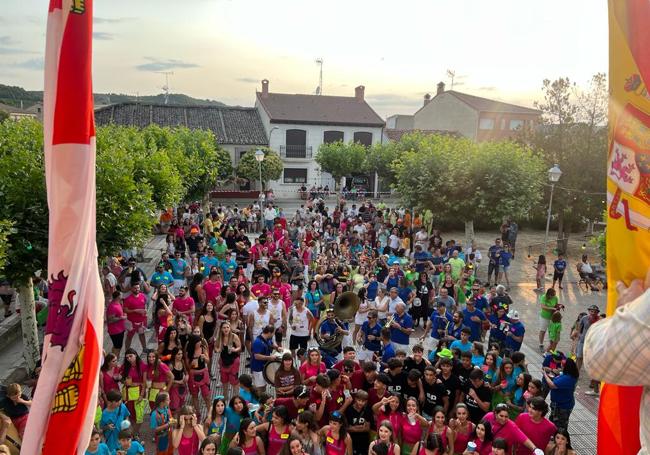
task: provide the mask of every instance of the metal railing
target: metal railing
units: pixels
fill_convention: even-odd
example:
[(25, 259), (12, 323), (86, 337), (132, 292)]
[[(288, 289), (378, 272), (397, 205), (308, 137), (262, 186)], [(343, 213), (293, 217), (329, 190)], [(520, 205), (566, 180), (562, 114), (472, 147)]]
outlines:
[(312, 147), (304, 145), (280, 145), (280, 153), (281, 157), (286, 158), (293, 158), (312, 159)]

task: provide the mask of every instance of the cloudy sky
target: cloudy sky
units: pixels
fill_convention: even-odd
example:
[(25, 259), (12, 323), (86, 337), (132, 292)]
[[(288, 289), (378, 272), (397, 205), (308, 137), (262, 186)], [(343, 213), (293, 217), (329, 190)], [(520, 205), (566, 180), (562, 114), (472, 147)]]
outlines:
[[(397, 113), (412, 113), (421, 106), (423, 94), (435, 91), (436, 82), (445, 81), (449, 87), (448, 69), (455, 71), (455, 90), (526, 105), (539, 98), (542, 79), (566, 76), (584, 85), (594, 73), (607, 71), (607, 2), (600, 0), (330, 0), (326, 1), (300, 0), (95, 0), (94, 83), (96, 92), (156, 94), (164, 84), (164, 76), (155, 72), (173, 71), (170, 81), (171, 91), (243, 106), (252, 106), (261, 79), (269, 79), (271, 92), (313, 93), (319, 82), (316, 58), (323, 57), (324, 95), (353, 95), (355, 86), (365, 84), (367, 99), (382, 117)], [(46, 17), (48, 0), (3, 0), (0, 15), (0, 83), (23, 86), (28, 89), (41, 90)]]

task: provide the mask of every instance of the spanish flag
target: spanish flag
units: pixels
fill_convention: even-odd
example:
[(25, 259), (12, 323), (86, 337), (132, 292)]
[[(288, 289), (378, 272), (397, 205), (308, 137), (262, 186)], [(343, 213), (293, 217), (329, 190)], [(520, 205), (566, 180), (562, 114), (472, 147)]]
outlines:
[(62, 455), (84, 454), (90, 437), (97, 403), (99, 367), (103, 337), (103, 302), (98, 270), (96, 241), (95, 140), (91, 71), (92, 37), (92, 0), (50, 0), (46, 40), (44, 107), (44, 145), (49, 213), (49, 237), (48, 268), (50, 304), (42, 355), (42, 370), (34, 395), (21, 452), (25, 455), (55, 454)]
[[(607, 230), (608, 292), (608, 315), (614, 314), (617, 298), (615, 283), (622, 281), (628, 284), (634, 279), (643, 277), (650, 264), (650, 99), (647, 87), (650, 81), (650, 4), (647, 0), (609, 0), (610, 63), (609, 72), (610, 94), (609, 117), (609, 150), (607, 182), (608, 219)], [(601, 393), (598, 421), (598, 455), (635, 455), (640, 449), (639, 428), (639, 416), (641, 388), (605, 384)], [(621, 332), (620, 337), (630, 336)]]

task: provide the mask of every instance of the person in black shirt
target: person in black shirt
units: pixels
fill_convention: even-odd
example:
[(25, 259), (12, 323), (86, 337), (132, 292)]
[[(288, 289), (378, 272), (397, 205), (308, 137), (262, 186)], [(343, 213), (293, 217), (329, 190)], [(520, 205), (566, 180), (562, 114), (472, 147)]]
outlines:
[(407, 373), (402, 370), (403, 366), (402, 361), (396, 358), (393, 358), (388, 361), (388, 376), (392, 382), (388, 386), (388, 391), (394, 395), (401, 396), (407, 383)]
[(470, 375), (470, 385), (464, 401), (468, 409), (469, 414), (469, 418), (474, 424), (478, 424), (488, 411), (489, 411), (492, 398), (492, 393), (490, 388), (484, 381), (484, 373), (479, 369), (475, 369)]
[(461, 392), (465, 394), (469, 391), (470, 381), (469, 377), (472, 371), (475, 369), (471, 362), (472, 358), (471, 352), (462, 352), (460, 355), (460, 362), (455, 365), (453, 370), (455, 375), (459, 378), (461, 386)]
[(407, 374), (407, 379), (406, 383), (403, 387), (402, 392), (402, 397), (405, 403), (406, 399), (412, 398), (421, 403), (424, 401), (424, 392), (422, 386), (421, 379), (423, 375), (416, 369), (411, 369)]
[(442, 385), (441, 381), (436, 378), (436, 370), (432, 365), (425, 368), (424, 379), (422, 382), (424, 394), (424, 402), (422, 406), (422, 411), (426, 418), (432, 419), (435, 407), (443, 407), (443, 409), (448, 407), (449, 399), (447, 395), (445, 387)]
[(258, 260), (252, 273), (251, 282), (253, 283), (257, 283), (257, 277), (261, 275), (262, 276), (263, 276), (266, 283), (268, 283), (270, 279), (270, 271), (266, 268), (263, 267), (262, 262), (261, 260)]
[(423, 357), (424, 350), (422, 346), (417, 343), (412, 349), (413, 356), (407, 357), (404, 362), (404, 367), (406, 371), (410, 371), (416, 369), (423, 375), (426, 367), (431, 364)]
[(366, 455), (370, 441), (370, 430), (374, 421), (374, 417), (371, 409), (368, 405), (368, 393), (364, 390), (360, 390), (355, 393), (353, 404), (345, 410), (345, 415), (348, 425), (347, 429), (352, 440), (353, 455)]
[(459, 401), (461, 393), (461, 384), (459, 379), (453, 372), (453, 364), (451, 359), (446, 358), (442, 358), (439, 365), (442, 372), (439, 378), (446, 391), (446, 393), (449, 398), (448, 406), (444, 408), (446, 414), (450, 413), (454, 408), (457, 402)]

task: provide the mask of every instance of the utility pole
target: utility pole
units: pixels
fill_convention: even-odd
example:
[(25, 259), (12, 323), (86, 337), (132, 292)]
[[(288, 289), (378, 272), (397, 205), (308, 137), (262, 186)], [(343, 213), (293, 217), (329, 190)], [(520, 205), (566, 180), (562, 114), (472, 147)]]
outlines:
[(323, 89), (323, 59), (321, 58), (317, 58), (314, 62), (320, 66), (319, 80), (319, 84), (316, 90), (316, 95), (322, 95)]
[(448, 68), (447, 72), (447, 76), (451, 78), (451, 90), (453, 90), (454, 84), (455, 71), (453, 70), (449, 70)]
[(169, 84), (169, 76), (174, 74), (174, 73), (170, 71), (165, 72), (163, 71), (159, 71), (161, 72), (156, 72), (156, 73), (165, 75), (165, 84), (162, 88), (164, 95), (164, 104), (167, 105), (168, 103), (170, 89)]

